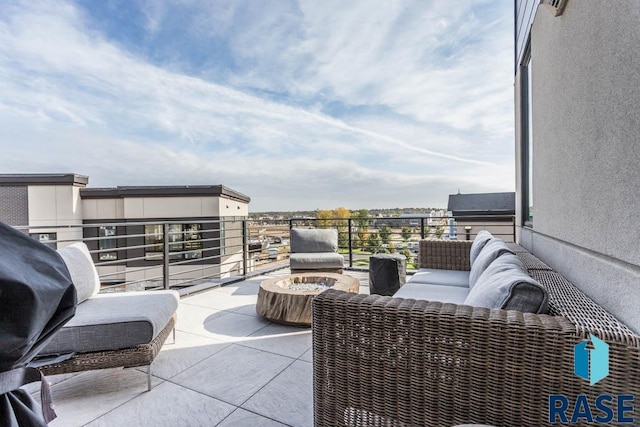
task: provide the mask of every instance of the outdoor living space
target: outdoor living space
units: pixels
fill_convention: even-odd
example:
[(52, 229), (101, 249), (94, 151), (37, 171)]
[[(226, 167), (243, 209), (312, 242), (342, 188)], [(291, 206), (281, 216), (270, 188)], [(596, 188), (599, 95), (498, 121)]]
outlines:
[[(265, 279), (289, 275), (289, 269), (282, 269), (264, 275), (180, 298), (175, 343), (169, 338), (152, 365), (152, 389), (148, 393), (146, 369), (110, 369), (46, 377), (52, 384), (53, 398), (58, 417), (50, 426), (118, 426), (122, 425), (149, 426), (309, 426), (313, 425), (312, 346), (311, 329), (275, 324), (257, 315), (255, 307), (259, 285)], [(360, 280), (360, 293), (368, 293), (368, 272), (348, 270), (344, 273)], [(37, 388), (33, 393), (37, 400)]]

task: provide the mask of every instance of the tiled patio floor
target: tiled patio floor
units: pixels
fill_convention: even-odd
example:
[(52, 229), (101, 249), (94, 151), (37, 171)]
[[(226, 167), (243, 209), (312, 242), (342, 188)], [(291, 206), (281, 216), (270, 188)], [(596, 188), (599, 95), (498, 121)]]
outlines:
[[(49, 425), (55, 427), (86, 426), (284, 426), (313, 426), (311, 333), (309, 329), (283, 326), (266, 321), (256, 314), (255, 305), (259, 283), (266, 278), (288, 274), (288, 270), (281, 270), (271, 274), (182, 298), (178, 312), (176, 343), (170, 337), (152, 366), (153, 389), (146, 393), (146, 374), (144, 369), (114, 369), (49, 377), (58, 418)], [(368, 293), (368, 277), (366, 272), (345, 271), (361, 281), (361, 293)]]

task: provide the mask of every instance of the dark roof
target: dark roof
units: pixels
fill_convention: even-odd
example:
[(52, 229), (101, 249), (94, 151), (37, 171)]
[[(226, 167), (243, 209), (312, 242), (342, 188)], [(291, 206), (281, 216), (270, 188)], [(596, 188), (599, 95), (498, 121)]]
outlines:
[(88, 177), (86, 176), (70, 173), (62, 173), (58, 174), (0, 174), (0, 185), (8, 186), (9, 185), (63, 185), (68, 184), (85, 187), (88, 183)]
[(449, 195), (448, 210), (452, 212), (454, 216), (459, 215), (511, 215), (515, 214), (515, 192), (506, 192), (502, 193), (486, 193), (464, 194), (457, 194)]
[(216, 196), (248, 203), (250, 202), (250, 197), (222, 185), (191, 185), (187, 186), (120, 186), (112, 188), (85, 188), (81, 190), (80, 194), (83, 199), (113, 198), (136, 197), (172, 197), (195, 196)]

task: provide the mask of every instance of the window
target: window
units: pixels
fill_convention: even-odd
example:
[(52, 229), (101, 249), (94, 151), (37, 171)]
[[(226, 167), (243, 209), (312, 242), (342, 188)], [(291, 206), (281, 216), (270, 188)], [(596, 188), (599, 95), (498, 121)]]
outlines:
[[(169, 251), (169, 259), (177, 260), (202, 258), (201, 224), (169, 224), (168, 229), (169, 243), (168, 247)], [(164, 241), (163, 224), (145, 225), (145, 245), (151, 245), (146, 247), (146, 259), (150, 260), (163, 258)]]
[(57, 243), (55, 242), (57, 239), (57, 233), (31, 233), (30, 236), (49, 247), (55, 249), (57, 249)]
[(532, 62), (531, 57), (530, 46), (528, 44), (520, 70), (521, 76), (521, 151), (522, 191), (522, 201), (523, 223), (527, 226), (533, 226), (533, 129), (533, 123), (532, 114), (533, 106), (532, 101), (533, 97), (532, 90)]
[[(117, 239), (112, 236), (116, 236), (116, 226), (100, 226), (98, 236), (99, 237), (98, 244), (100, 250), (115, 249), (117, 246)], [(99, 261), (106, 261), (117, 260), (117, 252), (99, 252)]]

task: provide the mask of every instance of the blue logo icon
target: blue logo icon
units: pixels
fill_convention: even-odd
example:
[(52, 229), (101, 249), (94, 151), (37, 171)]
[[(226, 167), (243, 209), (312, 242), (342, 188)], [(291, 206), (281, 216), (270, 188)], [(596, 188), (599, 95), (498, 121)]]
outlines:
[(577, 376), (589, 381), (592, 386), (609, 375), (609, 346), (605, 342), (590, 334), (590, 338), (593, 346), (592, 350), (587, 348), (588, 341), (584, 341), (578, 344), (574, 348), (574, 371)]

